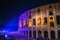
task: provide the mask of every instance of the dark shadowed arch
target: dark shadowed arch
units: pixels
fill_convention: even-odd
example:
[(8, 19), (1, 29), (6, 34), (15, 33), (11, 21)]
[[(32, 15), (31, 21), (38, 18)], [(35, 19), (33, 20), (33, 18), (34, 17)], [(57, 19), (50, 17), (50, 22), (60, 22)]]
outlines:
[(29, 37), (32, 37), (32, 31), (30, 29), (29, 33)]
[(28, 37), (28, 31), (26, 31), (26, 37)]
[(44, 38), (48, 38), (48, 32), (46, 31), (44, 31)]
[(33, 37), (36, 38), (36, 31), (33, 31)]
[(55, 39), (55, 33), (52, 29), (51, 34), (51, 39)]
[(51, 11), (50, 10), (49, 15), (53, 15), (53, 12)]
[(38, 31), (38, 37), (41, 36), (41, 31)]
[(60, 39), (60, 30), (58, 30), (58, 39)]
[(57, 25), (60, 25), (60, 15), (57, 15), (56, 17)]

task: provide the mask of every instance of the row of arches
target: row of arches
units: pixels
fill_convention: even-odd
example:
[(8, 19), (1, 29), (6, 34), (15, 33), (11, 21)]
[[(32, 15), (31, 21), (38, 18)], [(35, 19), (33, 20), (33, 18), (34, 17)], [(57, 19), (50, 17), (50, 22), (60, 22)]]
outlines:
[[(55, 31), (52, 30), (50, 33), (51, 39), (55, 39)], [(48, 31), (44, 31), (44, 38), (48, 38)], [(33, 38), (36, 38), (36, 31), (33, 31)], [(38, 37), (42, 36), (42, 32), (40, 31), (38, 31)], [(60, 30), (58, 30), (58, 34), (56, 35), (58, 35), (58, 39), (60, 39)], [(32, 37), (32, 31), (29, 31), (29, 37)], [(28, 33), (27, 34), (28, 36)]]

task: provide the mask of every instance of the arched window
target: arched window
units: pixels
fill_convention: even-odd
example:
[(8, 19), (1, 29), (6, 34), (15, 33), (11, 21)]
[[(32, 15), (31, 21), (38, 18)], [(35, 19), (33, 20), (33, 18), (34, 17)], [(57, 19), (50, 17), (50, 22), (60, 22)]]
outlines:
[(31, 13), (31, 11), (28, 12)]
[(37, 20), (33, 19), (33, 25), (36, 25), (36, 21)]
[(49, 8), (52, 8), (52, 6), (49, 6)]
[(51, 34), (51, 39), (55, 39), (55, 33), (52, 29)]
[(53, 27), (54, 27), (54, 22), (50, 22), (50, 26)]
[(44, 24), (47, 24), (47, 19), (48, 18), (44, 17)]
[(58, 14), (56, 17), (57, 25), (60, 25), (60, 16)]
[(29, 19), (31, 19), (31, 14), (29, 14)]
[(25, 20), (25, 26), (28, 26), (28, 20)]
[(29, 37), (32, 37), (32, 31), (29, 31)]
[(48, 32), (46, 31), (44, 31), (44, 38), (48, 38)]
[(54, 17), (53, 16), (49, 16), (50, 18), (49, 17), (50, 21), (49, 19), (50, 22), (54, 22)]
[(50, 17), (50, 20), (53, 20), (53, 17)]
[(24, 37), (25, 35), (25, 30), (24, 32)]
[(58, 30), (58, 39), (60, 39), (60, 30)]
[(29, 20), (29, 27), (33, 26), (32, 25), (32, 20)]
[(40, 25), (41, 23), (41, 18), (38, 18), (37, 21), (37, 25)]
[(42, 36), (41, 33), (41, 31), (38, 31), (38, 37)]
[(38, 12), (40, 12), (40, 9), (38, 7)]
[(33, 38), (36, 38), (36, 31), (33, 31)]
[(52, 13), (50, 10), (49, 15), (53, 15), (53, 11)]
[(52, 27), (54, 27), (54, 17), (52, 16), (50, 16), (50, 20), (49, 20), (51, 28)]
[(26, 37), (28, 37), (28, 31), (26, 31)]

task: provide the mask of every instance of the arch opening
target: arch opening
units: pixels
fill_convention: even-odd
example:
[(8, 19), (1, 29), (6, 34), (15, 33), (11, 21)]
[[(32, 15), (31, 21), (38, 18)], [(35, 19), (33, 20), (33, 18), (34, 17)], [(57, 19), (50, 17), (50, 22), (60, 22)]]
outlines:
[(29, 37), (32, 37), (32, 31), (29, 31)]
[(38, 31), (38, 37), (42, 36), (41, 35), (41, 31)]
[(33, 31), (33, 38), (36, 38), (36, 31)]
[(55, 32), (53, 31), (51, 31), (51, 39), (55, 39)]
[(58, 30), (58, 39), (60, 39), (60, 30)]
[(48, 32), (46, 31), (44, 31), (44, 38), (48, 38)]

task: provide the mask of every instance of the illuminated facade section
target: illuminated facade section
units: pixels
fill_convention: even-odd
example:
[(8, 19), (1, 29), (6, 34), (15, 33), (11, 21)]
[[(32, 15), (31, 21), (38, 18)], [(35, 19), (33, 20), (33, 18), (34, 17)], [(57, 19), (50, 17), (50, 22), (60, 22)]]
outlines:
[(22, 23), (20, 21), (20, 29), (22, 27)]
[(29, 20), (29, 27), (32, 27), (32, 20)]
[(23, 24), (25, 27), (26, 23), (24, 19), (24, 24)]
[(41, 23), (41, 18), (38, 18), (37, 21), (37, 25), (40, 25)]
[(47, 19), (48, 18), (44, 17), (44, 24), (47, 24)]
[(24, 20), (23, 22), (23, 26), (25, 26), (25, 27), (29, 25), (29, 21), (28, 20)]
[(49, 20), (51, 28), (52, 27), (54, 27), (54, 17), (53, 16), (49, 16)]
[[(19, 17), (19, 22), (21, 20), (23, 22), (25, 19), (24, 26), (23, 23), (22, 24), (22, 28), (18, 28), (22, 30), (18, 30), (21, 31), (23, 30), (24, 32), (22, 32), (24, 36), (28, 36), (27, 37), (27, 38), (32, 37), (33, 38), (37, 38), (41, 35), (43, 38), (54, 39), (59, 39), (60, 37), (60, 33), (59, 35), (60, 31), (60, 3), (54, 3), (56, 4), (51, 4), (42, 6), (35, 8), (32, 9), (25, 12)], [(19, 25), (19, 27), (20, 27), (20, 26)], [(24, 27), (25, 26), (27, 27)], [(25, 32), (25, 35), (24, 34)]]
[(54, 17), (52, 16), (48, 17), (51, 19), (49, 20), (50, 22), (54, 22)]

